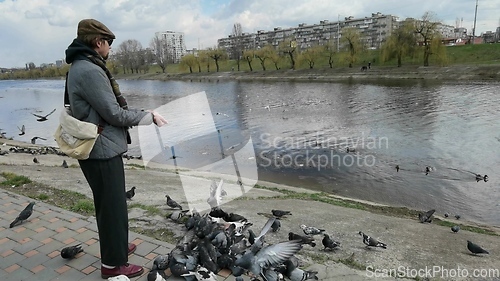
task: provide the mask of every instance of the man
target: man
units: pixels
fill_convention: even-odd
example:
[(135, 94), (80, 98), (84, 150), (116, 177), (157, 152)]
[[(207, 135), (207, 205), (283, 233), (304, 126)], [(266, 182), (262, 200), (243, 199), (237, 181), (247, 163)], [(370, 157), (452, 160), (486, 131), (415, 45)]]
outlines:
[(98, 124), (100, 133), (88, 159), (79, 161), (80, 167), (92, 190), (94, 201), (99, 236), (101, 257), (101, 277), (106, 279), (113, 276), (124, 275), (128, 277), (140, 276), (144, 270), (141, 266), (128, 264), (128, 255), (135, 251), (136, 245), (128, 243), (128, 217), (125, 190), (125, 177), (122, 156), (127, 150), (129, 141), (128, 128), (137, 125), (148, 125), (154, 123), (160, 127), (168, 122), (155, 111), (144, 111), (128, 108), (126, 101), (120, 92), (118, 85), (105, 65), (115, 36), (105, 25), (94, 19), (85, 19), (79, 22), (77, 30), (77, 36), (66, 50), (66, 62), (71, 64), (67, 80), (67, 86), (70, 106), (72, 114), (77, 119)]

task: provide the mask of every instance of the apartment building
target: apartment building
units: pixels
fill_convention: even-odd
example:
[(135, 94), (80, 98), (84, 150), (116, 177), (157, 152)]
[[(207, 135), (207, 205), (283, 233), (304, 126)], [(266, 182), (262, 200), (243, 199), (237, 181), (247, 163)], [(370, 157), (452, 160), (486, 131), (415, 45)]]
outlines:
[[(226, 38), (218, 39), (218, 46), (227, 50), (231, 50), (236, 43), (241, 45), (245, 49), (253, 49), (269, 45), (276, 47), (286, 39), (294, 41), (301, 50), (318, 45), (325, 45), (329, 43), (339, 47), (340, 41), (343, 31), (347, 28), (355, 28), (361, 33), (361, 40), (366, 48), (371, 49), (378, 49), (401, 23), (398, 17), (393, 15), (386, 15), (379, 12), (372, 13), (370, 17), (358, 18), (350, 16), (343, 19), (332, 22), (325, 20), (320, 21), (319, 24), (311, 24), (301, 23), (297, 27), (287, 28), (276, 27), (271, 31), (260, 30), (253, 34), (245, 33), (240, 37), (235, 38), (230, 35)], [(455, 38), (456, 31), (454, 26), (439, 24), (438, 29), (444, 38)]]
[(183, 32), (165, 31), (160, 32), (155, 32), (155, 36), (159, 38), (162, 45), (161, 49), (166, 51), (166, 56), (169, 60), (170, 63), (179, 63), (182, 57), (186, 54), (186, 50), (184, 34)]
[(218, 47), (230, 50), (236, 42), (242, 45), (244, 49), (250, 49), (262, 47), (266, 45), (271, 45), (276, 47), (285, 40), (293, 40), (301, 50), (316, 45), (324, 45), (330, 42), (338, 44), (342, 36), (342, 32), (345, 28), (350, 27), (357, 28), (360, 32), (362, 36), (362, 40), (367, 48), (378, 48), (398, 25), (398, 17), (391, 15), (386, 15), (379, 13), (372, 13), (371, 17), (360, 18), (346, 17), (342, 20), (331, 22), (328, 20), (323, 20), (316, 24), (311, 24), (301, 23), (296, 27), (286, 28), (276, 27), (270, 31), (259, 30), (255, 33), (243, 33), (241, 37), (235, 38), (230, 35), (226, 38), (218, 39)]

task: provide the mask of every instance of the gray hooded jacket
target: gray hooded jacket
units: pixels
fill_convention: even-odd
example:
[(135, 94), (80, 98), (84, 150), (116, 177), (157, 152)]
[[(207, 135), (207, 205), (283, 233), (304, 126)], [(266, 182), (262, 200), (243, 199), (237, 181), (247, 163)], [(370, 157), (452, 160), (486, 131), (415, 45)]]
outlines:
[(120, 107), (113, 92), (111, 84), (105, 72), (97, 65), (85, 59), (71, 60), (72, 64), (68, 76), (68, 92), (72, 115), (76, 118), (83, 121), (99, 124), (100, 118), (104, 121), (104, 129), (98, 137), (91, 153), (88, 159), (108, 159), (122, 154), (126, 152), (128, 148), (126, 135), (128, 127), (139, 125), (148, 125), (153, 123), (152, 113), (130, 108), (126, 110)]

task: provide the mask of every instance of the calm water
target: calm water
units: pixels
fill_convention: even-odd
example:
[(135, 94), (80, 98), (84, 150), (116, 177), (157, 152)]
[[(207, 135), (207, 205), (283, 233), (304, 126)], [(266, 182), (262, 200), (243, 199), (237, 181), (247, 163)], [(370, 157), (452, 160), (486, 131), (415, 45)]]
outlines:
[[(421, 209), (435, 208), (438, 213), (459, 214), (466, 219), (500, 226), (500, 188), (498, 181), (500, 146), (500, 83), (464, 82), (443, 83), (423, 81), (403, 81), (379, 83), (207, 82), (122, 81), (120, 86), (131, 106), (150, 109), (199, 91), (206, 91), (212, 113), (226, 151), (237, 150), (250, 136), (253, 141), (259, 167), (259, 179), (284, 183), (371, 201)], [(34, 136), (45, 137), (47, 141), (37, 140), (39, 144), (54, 145), (52, 134), (57, 124), (59, 113), (62, 109), (64, 81), (43, 81), (0, 81), (0, 128), (8, 137), (27, 142)], [(220, 159), (220, 147), (213, 135), (189, 140), (176, 146), (177, 165), (192, 167)], [(32, 113), (45, 115), (55, 108), (58, 110), (45, 122), (37, 122)], [(140, 154), (136, 128), (129, 154)], [(489, 175), (489, 182), (475, 182), (474, 172)], [(183, 108), (171, 111), (170, 116), (183, 116)], [(18, 127), (26, 125), (26, 135), (20, 137)], [(431, 167), (431, 172), (425, 176), (425, 166)], [(355, 152), (346, 152), (347, 147), (355, 148)], [(187, 126), (186, 132), (196, 128)], [(397, 173), (395, 165), (402, 167)]]

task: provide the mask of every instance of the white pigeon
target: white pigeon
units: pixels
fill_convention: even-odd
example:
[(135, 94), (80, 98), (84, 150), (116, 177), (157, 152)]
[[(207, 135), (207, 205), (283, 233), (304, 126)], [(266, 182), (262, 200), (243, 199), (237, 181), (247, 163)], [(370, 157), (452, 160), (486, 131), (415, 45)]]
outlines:
[(321, 234), (326, 231), (324, 229), (320, 229), (312, 226), (307, 226), (303, 224), (300, 227), (306, 235), (316, 235)]
[(110, 277), (106, 280), (111, 281), (130, 281), (130, 279), (125, 275), (117, 275), (119, 276)]

